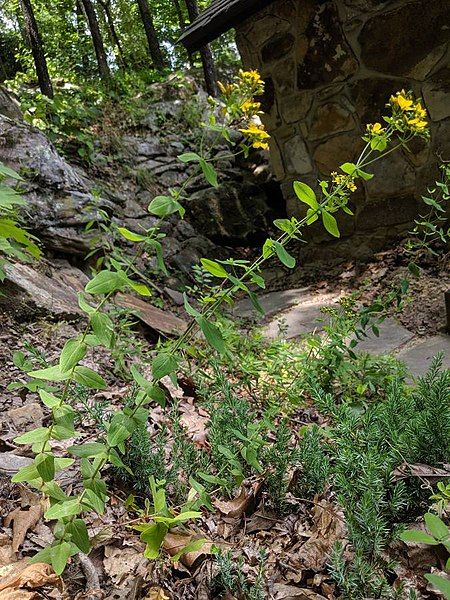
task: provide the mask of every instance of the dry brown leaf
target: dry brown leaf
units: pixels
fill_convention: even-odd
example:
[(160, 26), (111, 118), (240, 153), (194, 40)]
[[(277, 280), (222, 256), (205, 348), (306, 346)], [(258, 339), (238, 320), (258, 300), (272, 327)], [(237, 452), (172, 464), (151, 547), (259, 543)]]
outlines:
[(313, 513), (314, 524), (312, 528), (312, 535), (302, 546), (300, 550), (300, 558), (304, 567), (317, 571), (321, 570), (326, 564), (330, 550), (337, 540), (343, 540), (346, 532), (344, 518), (342, 512), (333, 504), (325, 500), (322, 500), (315, 505)]
[(410, 477), (417, 477), (430, 478), (439, 477), (437, 478), (446, 477), (450, 477), (450, 470), (434, 467), (420, 463), (411, 464), (407, 463), (403, 463), (392, 472), (394, 480), (398, 481)]
[(13, 524), (13, 533), (12, 548), (14, 552), (17, 552), (19, 548), (23, 543), (25, 539), (28, 530), (34, 528), (43, 514), (43, 509), (40, 503), (39, 504), (32, 506), (27, 510), (22, 510), (18, 508), (14, 510), (5, 518), (4, 523), (6, 527), (10, 527), (11, 521)]
[[(49, 565), (42, 563), (28, 564), (25, 560), (15, 564), (6, 576), (0, 580), (0, 590), (2, 600), (6, 599), (11, 600), (19, 599), (24, 600), (35, 597), (34, 593), (30, 594), (29, 589), (38, 589), (49, 585), (62, 589), (62, 580), (54, 573)], [(18, 597), (17, 592), (23, 595)]]
[[(171, 556), (175, 556), (183, 548), (195, 538), (191, 535), (172, 533), (170, 532), (166, 534), (163, 543), (163, 547)], [(191, 568), (210, 553), (212, 545), (212, 542), (205, 542), (200, 550), (185, 553), (180, 558), (180, 562), (189, 568)]]
[(167, 595), (166, 591), (159, 587), (155, 586), (150, 588), (146, 596), (145, 595), (145, 600), (170, 600), (170, 596), (168, 595)]
[(141, 551), (131, 547), (125, 547), (121, 548), (114, 546), (105, 546), (105, 557), (103, 562), (105, 571), (109, 576), (115, 585), (119, 587), (126, 587), (130, 578), (135, 578), (138, 574), (143, 576), (147, 573), (149, 561), (143, 555)]
[(207, 427), (209, 420), (209, 415), (203, 409), (197, 409), (193, 403), (194, 399), (192, 398), (185, 398), (179, 405), (179, 409), (181, 414), (180, 423), (186, 430), (187, 437), (191, 439), (197, 446), (203, 447), (207, 445), (207, 438), (208, 434)]
[(312, 590), (304, 588), (300, 588), (293, 586), (280, 583), (275, 583), (273, 587), (274, 596), (275, 600), (326, 600), (326, 598)]
[(241, 487), (237, 497), (230, 501), (223, 501), (217, 500), (213, 503), (220, 512), (226, 516), (234, 518), (239, 517), (250, 510), (254, 500), (260, 490), (262, 483), (260, 480), (252, 483), (244, 482)]

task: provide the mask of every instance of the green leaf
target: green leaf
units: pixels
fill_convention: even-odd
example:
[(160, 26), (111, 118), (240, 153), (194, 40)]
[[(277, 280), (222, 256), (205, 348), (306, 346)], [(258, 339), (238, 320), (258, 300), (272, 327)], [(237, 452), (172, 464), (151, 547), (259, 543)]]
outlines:
[(360, 169), (357, 170), (357, 175), (360, 177), (365, 181), (371, 180), (374, 176), (375, 175), (366, 172)]
[(197, 476), (209, 483), (221, 486), (221, 487), (225, 487), (229, 486), (227, 480), (221, 478), (216, 476), (211, 475), (207, 473), (199, 472), (197, 472)]
[(214, 187), (218, 187), (218, 178), (217, 173), (214, 167), (203, 159), (202, 158), (199, 162), (204, 175), (209, 184)]
[(420, 543), (431, 545), (439, 545), (440, 542), (436, 540), (430, 535), (422, 531), (411, 529), (413, 530), (408, 530), (400, 534), (399, 538), (403, 541), (415, 542)]
[(196, 319), (205, 337), (212, 347), (216, 349), (220, 354), (225, 354), (226, 350), (225, 342), (223, 337), (220, 331), (217, 326), (213, 323), (209, 321), (203, 316), (200, 316)]
[(69, 373), (62, 373), (59, 365), (54, 365), (54, 366), (43, 369), (38, 370), (29, 372), (28, 375), (36, 379), (58, 382), (63, 381), (69, 378)]
[(159, 555), (160, 549), (163, 541), (168, 531), (168, 527), (163, 523), (155, 523), (150, 525), (143, 530), (140, 536), (141, 541), (146, 542), (146, 548), (144, 554), (145, 557), (152, 560), (156, 559)]
[(441, 592), (442, 592), (447, 600), (450, 600), (450, 579), (434, 574), (425, 574), (425, 578), (434, 586)]
[(58, 398), (52, 394), (44, 390), (40, 390), (39, 395), (44, 405), (51, 409), (55, 408), (61, 404), (61, 399)]
[(408, 265), (408, 269), (412, 275), (416, 276), (414, 277), (419, 277), (421, 273), (420, 267), (415, 263), (414, 262), (410, 262)]
[(98, 442), (89, 442), (84, 444), (70, 447), (68, 449), (69, 452), (74, 455), (81, 458), (86, 458), (93, 457), (99, 455), (107, 455), (107, 448), (105, 444)]
[(308, 217), (306, 223), (307, 225), (311, 225), (313, 223), (318, 220), (319, 216), (317, 212), (312, 209), (308, 209), (306, 215)]
[(290, 255), (286, 250), (282, 244), (277, 241), (273, 241), (273, 246), (277, 255), (279, 259), (283, 264), (289, 268), (293, 268), (295, 266), (296, 262), (295, 258)]
[(301, 201), (309, 206), (313, 209), (317, 209), (319, 205), (318, 204), (315, 193), (309, 185), (296, 181), (293, 184), (294, 191), (297, 196)]
[(437, 516), (432, 513), (425, 513), (424, 518), (428, 531), (437, 539), (441, 541), (446, 540), (450, 537), (450, 532), (448, 528), (442, 520)]
[(23, 179), (17, 172), (3, 164), (4, 163), (0, 162), (0, 175), (7, 177), (14, 178), (12, 179), (23, 181)]
[(151, 202), (148, 207), (148, 212), (162, 218), (179, 211), (180, 216), (183, 217), (185, 213), (185, 210), (181, 204), (171, 196), (156, 196)]
[(91, 369), (87, 367), (83, 366), (77, 366), (74, 370), (73, 377), (76, 382), (89, 388), (94, 389), (104, 389), (108, 386), (105, 381), (98, 373)]
[(107, 439), (109, 446), (114, 447), (118, 446), (130, 437), (136, 426), (133, 420), (122, 412), (119, 412), (114, 415), (109, 424), (107, 435)]
[(134, 242), (138, 242), (145, 241), (146, 237), (144, 236), (131, 231), (124, 227), (118, 227), (117, 229), (119, 232), (126, 240)]
[(345, 173), (351, 176), (356, 175), (358, 170), (355, 164), (350, 162), (346, 162), (340, 166), (340, 169)]
[(68, 560), (72, 553), (72, 549), (70, 543), (66, 542), (61, 542), (61, 543), (51, 547), (51, 563), (53, 568), (55, 572), (58, 576), (62, 574), (67, 564)]
[(88, 303), (81, 292), (79, 292), (78, 295), (78, 302), (79, 306), (86, 314), (91, 315), (95, 313), (96, 309), (90, 305)]
[(71, 541), (79, 548), (82, 553), (88, 554), (90, 550), (90, 542), (87, 528), (85, 522), (81, 519), (75, 519), (66, 526), (66, 532), (71, 535)]
[(71, 371), (86, 354), (87, 350), (87, 345), (80, 340), (75, 339), (71, 339), (66, 342), (61, 353), (59, 361), (60, 371), (64, 373)]
[(170, 558), (171, 562), (177, 562), (181, 556), (190, 552), (196, 552), (200, 550), (207, 541), (206, 538), (200, 538), (202, 539), (192, 540), (187, 544), (174, 555)]
[(22, 435), (15, 438), (14, 442), (18, 444), (33, 444), (39, 442), (44, 442), (48, 440), (50, 436), (50, 432), (49, 428), (41, 427), (28, 432)]
[(18, 472), (10, 479), (14, 483), (29, 482), (39, 478), (40, 477), (35, 464), (33, 464), (20, 468)]
[(385, 137), (381, 136), (372, 138), (370, 142), (370, 146), (372, 150), (382, 152), (386, 149), (387, 145), (387, 140)]
[(201, 158), (197, 153), (192, 152), (188, 152), (178, 156), (178, 160), (185, 163), (192, 162), (200, 162)]
[(105, 510), (105, 500), (94, 492), (92, 489), (85, 489), (83, 502), (83, 506), (87, 506), (89, 508), (93, 510), (98, 514), (102, 515)]
[(199, 317), (200, 315), (199, 311), (192, 307), (189, 302), (186, 294), (184, 291), (183, 295), (184, 303), (184, 307), (187, 313), (188, 314), (193, 317)]
[(126, 283), (122, 274), (114, 271), (104, 270), (98, 273), (95, 277), (86, 284), (85, 289), (86, 293), (95, 294), (106, 294), (123, 289)]
[(95, 312), (90, 316), (90, 321), (92, 329), (96, 337), (105, 347), (110, 349), (113, 345), (114, 339), (114, 325), (109, 316), (104, 313)]
[(224, 267), (218, 263), (214, 261), (204, 258), (202, 258), (201, 261), (202, 266), (211, 274), (216, 277), (223, 278), (227, 278), (228, 274)]
[(326, 211), (324, 209), (321, 214), (324, 227), (329, 233), (335, 237), (339, 238), (340, 234), (335, 217)]
[(82, 509), (81, 505), (78, 498), (71, 498), (69, 500), (55, 504), (48, 509), (44, 515), (45, 519), (50, 520), (58, 520), (67, 517), (73, 516), (78, 514)]
[(148, 287), (148, 286), (142, 283), (132, 281), (131, 279), (128, 279), (127, 283), (130, 288), (140, 295), (145, 297), (149, 297), (152, 296), (152, 293)]
[(53, 454), (40, 454), (35, 457), (35, 462), (36, 468), (40, 476), (44, 482), (48, 482), (53, 480), (55, 475), (55, 460)]
[(176, 358), (172, 355), (167, 352), (160, 352), (154, 359), (152, 363), (152, 373), (155, 380), (158, 381), (165, 376), (173, 373), (177, 370), (178, 366), (178, 362)]

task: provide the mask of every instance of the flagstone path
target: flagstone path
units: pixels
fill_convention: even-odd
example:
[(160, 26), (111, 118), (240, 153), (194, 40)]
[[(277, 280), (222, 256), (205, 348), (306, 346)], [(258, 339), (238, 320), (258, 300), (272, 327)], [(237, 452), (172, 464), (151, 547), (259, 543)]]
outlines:
[[(269, 339), (293, 339), (312, 332), (321, 330), (326, 322), (328, 317), (321, 312), (321, 308), (336, 305), (339, 299), (338, 294), (312, 292), (308, 287), (264, 294), (259, 299), (266, 313), (261, 322), (264, 334)], [(450, 368), (450, 336), (443, 333), (429, 337), (419, 336), (407, 329), (393, 318), (388, 318), (379, 327), (380, 333), (378, 337), (372, 334), (358, 344), (358, 350), (375, 354), (393, 353), (406, 364), (414, 377), (422, 375), (427, 371), (434, 356), (441, 352), (444, 354), (443, 364), (444, 368)], [(244, 299), (235, 304), (234, 315), (245, 319), (258, 318), (257, 313), (248, 299)]]

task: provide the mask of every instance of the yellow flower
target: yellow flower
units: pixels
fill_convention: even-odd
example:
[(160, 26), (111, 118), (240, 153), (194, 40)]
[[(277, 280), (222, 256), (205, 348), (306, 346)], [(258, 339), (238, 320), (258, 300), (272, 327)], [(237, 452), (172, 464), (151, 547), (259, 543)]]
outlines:
[(270, 138), (270, 135), (265, 131), (263, 126), (252, 123), (245, 129), (238, 129), (247, 137), (254, 148), (260, 148), (267, 149), (269, 146), (266, 140)]
[(254, 149), (255, 148), (260, 148), (265, 150), (269, 149), (269, 144), (266, 142), (258, 141), (254, 141), (252, 145)]
[(259, 102), (254, 102), (250, 100), (246, 100), (241, 104), (240, 109), (245, 113), (251, 114), (255, 114), (259, 111), (260, 107), (261, 106)]
[(260, 75), (258, 71), (254, 70), (247, 71), (239, 70), (239, 76), (242, 81), (251, 85), (259, 85), (264, 83), (260, 76)]
[(420, 100), (416, 105), (414, 109), (416, 117), (422, 119), (426, 117), (427, 113), (426, 114), (426, 109), (421, 106)]
[(396, 105), (403, 111), (410, 110), (413, 106), (413, 100), (407, 97), (406, 93), (403, 89), (400, 93), (399, 91), (396, 96), (391, 96), (390, 100), (391, 104)]
[(423, 120), (422, 120), (419, 118), (415, 118), (407, 121), (409, 125), (410, 125), (417, 129), (423, 129), (428, 125), (427, 121)]
[(368, 124), (367, 127), (368, 132), (375, 135), (381, 135), (384, 131), (384, 129), (380, 123), (377, 122), (373, 124)]

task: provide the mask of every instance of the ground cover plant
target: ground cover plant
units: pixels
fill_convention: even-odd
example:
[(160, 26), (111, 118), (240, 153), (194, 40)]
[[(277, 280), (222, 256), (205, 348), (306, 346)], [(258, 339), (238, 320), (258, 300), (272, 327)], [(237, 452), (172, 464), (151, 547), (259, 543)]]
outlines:
[[(114, 236), (137, 245), (133, 258), (117, 245), (110, 246), (78, 300), (87, 322), (85, 329), (66, 341), (58, 360), (49, 361), (32, 350), (14, 358), (26, 374), (26, 385), (38, 394), (47, 411), (47, 424), (15, 438), (15, 443), (30, 448), (35, 460), (12, 477), (14, 483), (27, 484), (43, 495), (46, 522), (52, 524), (53, 541), (32, 558), (33, 563), (49, 563), (59, 576), (80, 555), (88, 554), (98, 541), (89, 527), (115, 499), (115, 484), (129, 491), (119, 527), (139, 533), (146, 558), (163, 562), (167, 553), (175, 564), (209, 553), (216, 568), (207, 579), (211, 593), (251, 599), (267, 597), (273, 563), (267, 543), (249, 562), (243, 552), (239, 560), (219, 538), (211, 539), (204, 521), (217, 510), (227, 519), (240, 519), (260, 506), (266, 511), (262, 519), (278, 521), (284, 515), (310, 529), (309, 544), (329, 514), (333, 515), (330, 533), (304, 570), (327, 575), (309, 578), (318, 598), (327, 591), (335, 598), (415, 598), (420, 587), (410, 574), (398, 575), (390, 551), (405, 523), (425, 512), (431, 494), (407, 470), (418, 463), (436, 469), (448, 461), (450, 433), (449, 375), (438, 359), (414, 388), (407, 383), (405, 368), (392, 357), (374, 357), (358, 352), (358, 342), (370, 331), (376, 335), (380, 324), (392, 307), (400, 311), (408, 282), (364, 308), (353, 298), (343, 299), (337, 308), (324, 313), (325, 335), (308, 336), (302, 343), (266, 342), (258, 330), (243, 337), (240, 327), (222, 311), (240, 294), (247, 294), (257, 310), (262, 311), (255, 290), (265, 288), (262, 267), (267, 260), (276, 258), (289, 269), (297, 263), (286, 247), (302, 237), (304, 228), (319, 220), (330, 235), (340, 237), (336, 216), (339, 211), (350, 213), (349, 198), (359, 184), (372, 178), (369, 165), (416, 138), (429, 136), (421, 102), (403, 91), (391, 97), (385, 122), (369, 124), (363, 141), (367, 142), (359, 158), (320, 182), (320, 197), (307, 184), (295, 181), (294, 190), (305, 209), (305, 218), (277, 219), (278, 236), (267, 239), (257, 260), (202, 258), (196, 298), (184, 296), (184, 307), (191, 320), (186, 332), (176, 339), (160, 341), (150, 356), (142, 350), (133, 355), (134, 338), (115, 324), (117, 313), (111, 307), (114, 295), (127, 289), (147, 298), (153, 293), (134, 265), (141, 252), (155, 256), (159, 270), (164, 273), (162, 220), (176, 214), (182, 218), (188, 201), (185, 184), (152, 199), (148, 212), (161, 220), (141, 234), (116, 226)], [(268, 135), (256, 118), (261, 107), (255, 99), (264, 89), (258, 73), (241, 71), (232, 84), (221, 86), (222, 100), (211, 102), (211, 115), (205, 130), (230, 143), (230, 152), (247, 155), (251, 147), (266, 148)], [(190, 178), (202, 175), (214, 188), (219, 182), (214, 160), (203, 138), (198, 151), (180, 154), (179, 160), (192, 166)], [(100, 364), (104, 352), (114, 358), (120, 348), (117, 371), (128, 390), (117, 403), (99, 402), (97, 394), (107, 393), (109, 376)], [(424, 244), (433, 246), (427, 232), (446, 237), (445, 230), (428, 216), (416, 224), (426, 232)], [(66, 488), (58, 475), (70, 468), (77, 476)], [(431, 194), (427, 203), (441, 216), (441, 200)], [(235, 148), (231, 142), (234, 129), (243, 134)], [(85, 437), (83, 423), (92, 423), (92, 433)], [(448, 189), (441, 185), (442, 203), (448, 199)], [(410, 276), (419, 275), (413, 262)], [(435, 541), (447, 541), (441, 531)]]

